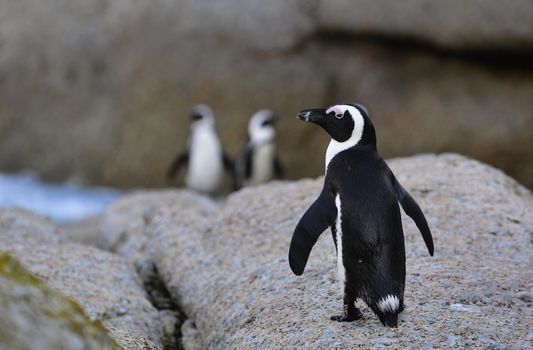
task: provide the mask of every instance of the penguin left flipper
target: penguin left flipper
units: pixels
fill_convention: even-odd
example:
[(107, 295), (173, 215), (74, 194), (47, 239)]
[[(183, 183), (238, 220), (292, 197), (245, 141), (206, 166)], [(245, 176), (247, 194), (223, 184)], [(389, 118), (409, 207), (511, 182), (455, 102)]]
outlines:
[(395, 177), (391, 172), (394, 189), (397, 199), (401, 205), (407, 215), (413, 220), (420, 231), (427, 247), (430, 255), (433, 256), (434, 252), (434, 247), (433, 242), (432, 235), (425, 217), (422, 211), (417, 203), (410, 195), (401, 185)]
[(337, 213), (333, 195), (324, 188), (317, 199), (308, 209), (298, 223), (293, 234), (289, 251), (289, 264), (294, 274), (299, 275), (303, 273), (312, 248), (320, 236), (326, 229), (334, 224)]
[(252, 160), (253, 148), (249, 141), (249, 136), (247, 136), (246, 142), (236, 163), (236, 190), (237, 190), (245, 186), (246, 181), (251, 177), (252, 167)]
[(184, 164), (188, 163), (189, 159), (189, 153), (190, 152), (186, 151), (176, 157), (176, 158), (172, 164), (169, 168), (167, 172), (167, 180), (170, 181), (174, 178), (176, 174), (179, 170)]

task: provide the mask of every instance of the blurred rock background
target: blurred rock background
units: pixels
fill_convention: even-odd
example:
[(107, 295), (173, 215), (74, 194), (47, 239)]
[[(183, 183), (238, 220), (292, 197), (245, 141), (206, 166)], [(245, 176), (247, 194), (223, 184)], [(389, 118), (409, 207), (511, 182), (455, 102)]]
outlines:
[(217, 114), (218, 130), (225, 146), (233, 155), (241, 145), (248, 117), (259, 108), (272, 108), (287, 117), (279, 127), (279, 152), (291, 178), (319, 175), (323, 170), (323, 153), (328, 139), (320, 129), (301, 124), (293, 117), (299, 109), (347, 101), (364, 102), (372, 111), (382, 155), (388, 157), (424, 152), (457, 151), (497, 166), (532, 188), (533, 182), (533, 2), (526, 0), (508, 2), (479, 0), (438, 2), (427, 0), (390, 1), (352, 0), (295, 0), (273, 1), (245, 0), (203, 1), (139, 0), (9, 0), (0, 2), (0, 171), (14, 172), (33, 168), (46, 180), (61, 181), (74, 175), (84, 183), (124, 187), (165, 185), (164, 174), (174, 155), (184, 147), (188, 130), (188, 112), (195, 103), (209, 103)]

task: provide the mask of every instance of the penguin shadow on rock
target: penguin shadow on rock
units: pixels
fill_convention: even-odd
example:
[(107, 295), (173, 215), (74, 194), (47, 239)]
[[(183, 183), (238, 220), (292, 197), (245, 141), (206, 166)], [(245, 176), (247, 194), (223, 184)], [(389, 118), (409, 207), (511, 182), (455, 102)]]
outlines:
[(191, 131), (185, 151), (178, 155), (167, 171), (167, 179), (170, 184), (173, 181), (180, 169), (186, 165), (185, 183), (186, 187), (199, 193), (214, 196), (218, 194), (223, 183), (224, 173), (224, 169), (231, 175), (233, 190), (236, 186), (236, 182), (234, 162), (224, 151), (215, 129), (215, 120), (213, 111), (206, 105), (201, 104), (194, 107), (191, 112), (190, 116), (191, 122)]
[(378, 317), (384, 326), (397, 327), (399, 313), (404, 310), (405, 266), (405, 253), (404, 240), (399, 202), (405, 212), (416, 224), (422, 235), (430, 255), (434, 252), (432, 236), (425, 217), (417, 203), (401, 185), (377, 151), (375, 130), (365, 108), (356, 104), (341, 104), (322, 109), (310, 109), (301, 111), (298, 115), (299, 119), (319, 125), (332, 137), (326, 152), (324, 186), (316, 201), (308, 208), (294, 230), (289, 250), (289, 266), (297, 276), (303, 273), (312, 248), (323, 231), (330, 227), (336, 249), (339, 286), (343, 295), (343, 307), (341, 315), (331, 316), (332, 320), (343, 322), (353, 321), (362, 318), (362, 312), (354, 306), (357, 299), (363, 300)]
[(246, 140), (236, 160), (236, 169), (237, 189), (248, 186), (253, 186), (268, 182), (276, 178), (280, 179), (284, 177), (284, 170), (276, 153), (276, 133), (275, 124), (280, 120), (280, 116), (270, 110), (264, 109), (256, 112), (250, 119), (248, 124)]

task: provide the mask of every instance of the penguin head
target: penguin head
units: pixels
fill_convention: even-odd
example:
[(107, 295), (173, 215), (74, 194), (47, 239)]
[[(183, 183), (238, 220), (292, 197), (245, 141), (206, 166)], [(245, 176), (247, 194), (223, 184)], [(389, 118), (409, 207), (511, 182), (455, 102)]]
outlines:
[(193, 128), (200, 126), (214, 126), (215, 121), (214, 120), (214, 114), (212, 110), (209, 106), (202, 104), (194, 106), (192, 110), (190, 116), (191, 124)]
[(275, 131), (274, 124), (278, 121), (278, 116), (270, 110), (264, 109), (255, 113), (251, 118), (248, 125), (248, 132), (251, 142), (258, 143), (265, 143), (270, 142), (274, 139), (275, 135)]
[(321, 127), (336, 141), (340, 143), (347, 142), (354, 145), (368, 145), (376, 147), (376, 136), (374, 127), (368, 115), (367, 109), (361, 105), (355, 104), (338, 104), (322, 109), (307, 109), (299, 112), (298, 117), (301, 120), (314, 123)]

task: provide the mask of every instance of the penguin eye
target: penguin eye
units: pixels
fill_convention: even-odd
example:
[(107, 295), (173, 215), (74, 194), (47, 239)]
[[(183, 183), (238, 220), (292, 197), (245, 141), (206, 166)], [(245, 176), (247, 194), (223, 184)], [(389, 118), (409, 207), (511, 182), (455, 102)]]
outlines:
[(203, 119), (203, 117), (201, 114), (197, 113), (193, 113), (195, 112), (191, 113), (191, 120), (193, 120), (194, 121)]
[(335, 117), (340, 120), (341, 119), (343, 118), (346, 113), (345, 111), (344, 113), (340, 114), (335, 114)]

